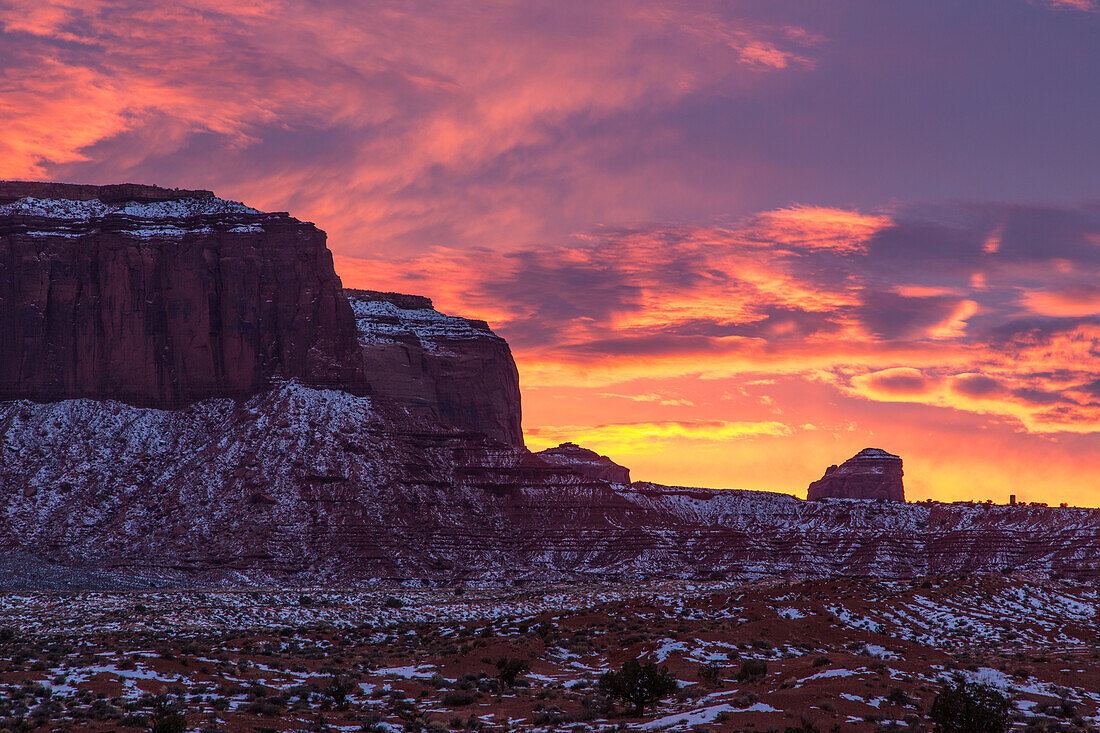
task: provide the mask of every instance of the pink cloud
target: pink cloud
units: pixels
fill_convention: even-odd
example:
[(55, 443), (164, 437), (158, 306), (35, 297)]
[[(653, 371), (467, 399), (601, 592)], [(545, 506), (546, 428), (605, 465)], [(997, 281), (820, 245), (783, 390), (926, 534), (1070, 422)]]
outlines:
[(1045, 5), (1059, 9), (1086, 11), (1095, 11), (1098, 7), (1096, 0), (1039, 0)]
[[(1092, 219), (1066, 212), (1085, 229), (1065, 228), (1060, 241), (1034, 242), (1032, 219), (1050, 219), (1051, 211), (1017, 212), (1020, 222), (1000, 225), (1004, 246), (990, 252), (986, 227), (974, 229), (965, 247), (959, 232), (916, 225), (912, 213), (874, 213), (802, 207), (761, 213), (721, 225), (596, 230), (573, 238), (570, 243), (509, 252), (437, 248), (408, 258), (336, 259), (345, 280), (353, 285), (428, 293), (442, 309), (485, 317), (511, 341), (529, 388), (584, 384), (604, 395), (630, 396), (622, 385), (639, 380), (719, 379), (778, 374), (823, 380), (844, 394), (874, 401), (915, 403), (1007, 419), (1034, 433), (1100, 432), (1100, 390), (1093, 388), (1090, 369), (1100, 342), (1091, 309), (1094, 292), (1065, 286), (1030, 292), (1028, 312), (1019, 309), (1019, 292), (1036, 278), (1054, 280), (1095, 267), (1097, 256), (1088, 238)], [(957, 263), (968, 259), (992, 274), (976, 280)], [(676, 408), (652, 398), (653, 388), (637, 392), (634, 401)], [(697, 404), (691, 393), (678, 392), (687, 405)], [(1020, 320), (1035, 313), (1041, 320)]]
[(1078, 316), (1087, 316), (1100, 314), (1100, 287), (1089, 284), (1081, 284), (1057, 289), (1033, 291), (1023, 295), (1023, 304), (1032, 312), (1044, 315), (1073, 317)]

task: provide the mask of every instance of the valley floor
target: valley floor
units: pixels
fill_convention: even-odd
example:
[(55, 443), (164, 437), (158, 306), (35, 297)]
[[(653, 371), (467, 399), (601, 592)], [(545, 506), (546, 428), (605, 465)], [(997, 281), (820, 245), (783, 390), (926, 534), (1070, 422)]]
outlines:
[[(0, 729), (120, 731), (148, 729), (157, 720), (170, 724), (172, 710), (183, 711), (188, 731), (526, 730), (815, 731), (931, 730), (928, 709), (946, 677), (958, 675), (994, 686), (1011, 699), (1015, 730), (1097, 730), (1100, 723), (1100, 655), (1097, 586), (1047, 578), (999, 575), (901, 580), (844, 579), (743, 584), (674, 582), (641, 584), (350, 590), (322, 589), (45, 593), (11, 592), (0, 595)], [(679, 681), (679, 692), (635, 716), (598, 695), (599, 675), (637, 657), (667, 665)], [(501, 684), (497, 663), (501, 658), (524, 660), (530, 667), (511, 687)], [(738, 672), (748, 660), (763, 660), (768, 672), (757, 681), (737, 681)]]

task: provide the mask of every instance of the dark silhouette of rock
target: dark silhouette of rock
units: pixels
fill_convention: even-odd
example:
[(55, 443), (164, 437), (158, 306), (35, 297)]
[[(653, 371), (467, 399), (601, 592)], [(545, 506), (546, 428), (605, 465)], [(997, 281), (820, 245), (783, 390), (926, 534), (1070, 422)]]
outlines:
[(518, 372), (507, 342), (492, 332), (484, 321), (449, 316), (434, 310), (430, 299), (420, 296), (362, 290), (346, 290), (356, 317), (365, 366), (372, 393), (392, 399), (420, 418), (480, 433), (507, 445), (523, 446)]
[(839, 466), (834, 465), (829, 467), (822, 478), (810, 484), (807, 499), (814, 500), (833, 498), (850, 499), (880, 499), (904, 502), (902, 458), (877, 448), (865, 448)]
[(535, 454), (543, 460), (552, 464), (569, 468), (589, 478), (613, 483), (630, 484), (629, 469), (616, 463), (609, 458), (570, 442), (565, 442), (554, 448), (546, 449)]
[(246, 397), (285, 379), (361, 393), (367, 388), (353, 314), (335, 273), (323, 232), (284, 213), (267, 214), (216, 198), (208, 191), (182, 191), (129, 184), (105, 187), (0, 182), (0, 273), (0, 399), (59, 400), (78, 397), (114, 399), (137, 405), (171, 408), (212, 397)]

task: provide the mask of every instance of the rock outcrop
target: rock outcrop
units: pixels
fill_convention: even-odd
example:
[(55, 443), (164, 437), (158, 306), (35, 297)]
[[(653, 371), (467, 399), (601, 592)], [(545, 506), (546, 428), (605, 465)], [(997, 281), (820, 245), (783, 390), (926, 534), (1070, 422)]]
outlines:
[(619, 484), (630, 484), (629, 469), (616, 463), (609, 458), (570, 442), (565, 442), (556, 447), (537, 452), (537, 456), (548, 463), (569, 468), (589, 478)]
[(72, 398), (115, 399), (136, 405), (173, 408), (212, 397), (244, 398), (287, 378), (362, 394), (367, 388), (354, 317), (341, 288), (323, 232), (284, 213), (263, 213), (204, 191), (183, 191), (133, 185), (99, 187), (7, 182), (0, 184), (0, 369), (0, 400), (54, 401)]
[(484, 321), (449, 316), (434, 310), (430, 299), (421, 296), (348, 289), (347, 294), (355, 314), (364, 362), (372, 393), (393, 399), (419, 418), (481, 433), (506, 445), (523, 446), (518, 372), (507, 342), (492, 332)]
[(833, 499), (877, 499), (904, 502), (902, 458), (877, 448), (865, 448), (839, 466), (833, 465), (828, 468), (822, 478), (810, 484), (808, 491), (808, 500)]

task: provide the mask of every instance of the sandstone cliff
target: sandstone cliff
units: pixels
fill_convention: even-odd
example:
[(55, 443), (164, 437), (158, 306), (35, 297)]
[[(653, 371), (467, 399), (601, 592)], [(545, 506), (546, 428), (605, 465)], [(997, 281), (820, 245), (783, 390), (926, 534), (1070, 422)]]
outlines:
[(877, 448), (865, 448), (839, 466), (834, 465), (829, 467), (822, 478), (810, 484), (808, 491), (808, 500), (816, 500), (832, 498), (849, 499), (879, 499), (904, 502), (902, 458)]
[(478, 432), (504, 444), (522, 446), (519, 375), (507, 343), (492, 332), (486, 322), (445, 315), (433, 309), (431, 300), (420, 296), (362, 290), (346, 290), (356, 318), (366, 371), (373, 393), (391, 398), (420, 418)]
[(120, 400), (137, 405), (176, 407), (211, 397), (247, 397), (277, 381), (294, 378), (310, 384), (363, 392), (366, 384), (352, 310), (343, 294), (322, 231), (285, 214), (269, 214), (216, 198), (208, 191), (180, 191), (133, 185), (100, 187), (8, 182), (0, 185), (0, 288), (0, 399), (58, 400), (79, 397)]

